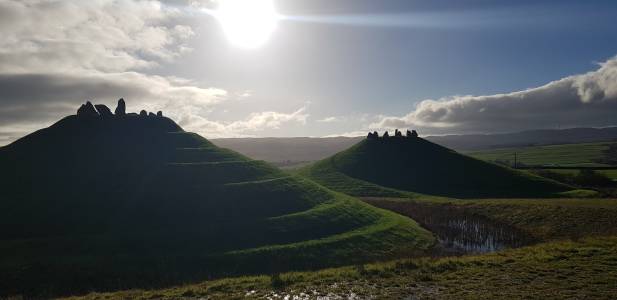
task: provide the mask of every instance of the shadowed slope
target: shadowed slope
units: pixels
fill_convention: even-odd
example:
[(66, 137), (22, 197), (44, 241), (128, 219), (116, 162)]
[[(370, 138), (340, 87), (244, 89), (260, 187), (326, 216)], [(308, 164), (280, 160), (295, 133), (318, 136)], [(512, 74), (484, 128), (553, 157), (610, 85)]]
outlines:
[(322, 267), (378, 259), (403, 253), (423, 252), (433, 244), (433, 237), (413, 221), (368, 205), (347, 196), (335, 193), (301, 177), (290, 176), (263, 162), (251, 160), (237, 153), (217, 147), (198, 135), (186, 132), (167, 117), (128, 115), (95, 117), (69, 116), (50, 127), (36, 132), (0, 149), (0, 290), (4, 293), (31, 293), (35, 295), (50, 295), (104, 289), (157, 286), (212, 276)]
[(332, 189), (358, 196), (396, 196), (404, 194), (408, 196), (410, 192), (452, 197), (468, 198), (473, 197), (532, 197), (547, 196), (570, 190), (567, 186), (519, 171), (474, 159), (420, 138), (382, 138), (371, 140), (365, 140), (348, 149), (304, 169), (299, 172)]

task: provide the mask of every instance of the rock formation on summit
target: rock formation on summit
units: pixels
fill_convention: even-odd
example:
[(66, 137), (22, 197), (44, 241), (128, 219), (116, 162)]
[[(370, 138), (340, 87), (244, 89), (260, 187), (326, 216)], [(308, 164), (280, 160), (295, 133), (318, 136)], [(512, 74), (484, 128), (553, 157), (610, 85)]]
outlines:
[(86, 104), (81, 105), (77, 112), (77, 116), (84, 117), (94, 117), (99, 116), (99, 114), (96, 110), (95, 108), (90, 101), (87, 101)]
[(106, 105), (102, 104), (96, 104), (95, 107), (99, 114), (103, 117), (108, 117), (113, 116), (112, 112), (111, 111)]
[(115, 110), (115, 115), (120, 116), (124, 116), (126, 113), (126, 106), (125, 102), (123, 98), (121, 98), (118, 100), (118, 104)]
[(156, 115), (159, 117), (163, 117), (163, 115), (162, 111), (158, 111)]
[(145, 110), (141, 110), (139, 114), (140, 116), (144, 117), (148, 115), (147, 111)]

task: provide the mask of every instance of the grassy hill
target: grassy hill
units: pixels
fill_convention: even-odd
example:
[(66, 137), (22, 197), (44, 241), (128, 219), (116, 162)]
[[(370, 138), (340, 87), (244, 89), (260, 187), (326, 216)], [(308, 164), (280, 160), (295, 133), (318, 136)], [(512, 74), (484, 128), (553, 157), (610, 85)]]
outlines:
[(357, 196), (400, 196), (413, 197), (413, 193), (462, 198), (483, 197), (534, 197), (551, 196), (572, 189), (567, 186), (543, 178), (476, 159), (456, 152), (420, 138), (391, 138), (385, 139), (365, 140), (342, 152), (302, 169), (300, 173), (332, 189)]
[(154, 287), (231, 274), (263, 273), (341, 265), (423, 252), (434, 244), (433, 236), (410, 219), (376, 208), (345, 195), (333, 192), (307, 179), (284, 173), (264, 162), (252, 160), (234, 152), (217, 147), (198, 135), (184, 131), (169, 118), (131, 115), (98, 117), (69, 116), (48, 128), (40, 130), (0, 149), (0, 295), (21, 294), (42, 296), (137, 287)]

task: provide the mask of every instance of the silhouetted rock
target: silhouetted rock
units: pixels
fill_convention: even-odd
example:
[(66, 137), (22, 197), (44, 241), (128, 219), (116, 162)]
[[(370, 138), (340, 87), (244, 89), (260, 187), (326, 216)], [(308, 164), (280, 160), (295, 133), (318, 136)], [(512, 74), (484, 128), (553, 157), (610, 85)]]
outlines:
[(402, 132), (397, 129), (395, 129), (395, 137), (402, 137)]
[(156, 115), (159, 117), (163, 117), (163, 115), (162, 111), (158, 111)]
[(375, 133), (369, 132), (367, 138), (368, 139), (373, 140), (378, 138), (377, 134)]
[(95, 107), (99, 114), (103, 117), (108, 117), (113, 116), (113, 115), (110, 109), (105, 105), (101, 104), (96, 104)]
[(389, 138), (389, 134), (388, 131), (385, 131), (384, 135), (383, 133), (383, 138)]
[(126, 113), (126, 106), (125, 102), (123, 98), (121, 98), (118, 100), (118, 104), (115, 110), (115, 115), (120, 116), (124, 116)]
[(139, 114), (139, 115), (144, 117), (148, 115), (147, 111), (145, 110), (141, 110)]
[(411, 137), (416, 138), (418, 137), (418, 134), (416, 130), (412, 130), (411, 135)]
[(406, 137), (408, 138), (412, 137), (412, 132), (409, 130), (407, 130), (406, 133)]
[(90, 101), (87, 101), (86, 104), (81, 105), (77, 112), (77, 116), (84, 117), (95, 117), (99, 116), (99, 114), (96, 110), (95, 108)]
[(156, 116), (153, 112), (149, 112), (148, 115), (150, 117), (155, 117)]
[(374, 131), (373, 134), (375, 138), (378, 138), (379, 136), (377, 131)]

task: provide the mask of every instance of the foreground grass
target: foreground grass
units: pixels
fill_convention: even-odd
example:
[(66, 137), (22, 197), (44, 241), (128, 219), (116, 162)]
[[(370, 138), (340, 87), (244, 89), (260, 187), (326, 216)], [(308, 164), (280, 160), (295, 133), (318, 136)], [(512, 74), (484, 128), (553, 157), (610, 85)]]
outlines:
[(196, 299), (206, 297), (210, 299), (250, 298), (280, 298), (297, 296), (301, 299), (315, 298), (319, 296), (342, 297), (346, 298), (353, 295), (363, 298), (398, 299), (410, 296), (420, 299), (493, 299), (497, 298), (572, 299), (592, 298), (597, 299), (612, 299), (617, 292), (617, 237), (601, 237), (570, 241), (554, 242), (478, 256), (454, 257), (434, 259), (426, 258), (330, 269), (314, 272), (287, 273), (272, 277), (266, 276), (244, 277), (212, 281), (161, 290), (134, 290), (103, 294), (94, 293), (69, 299)]

